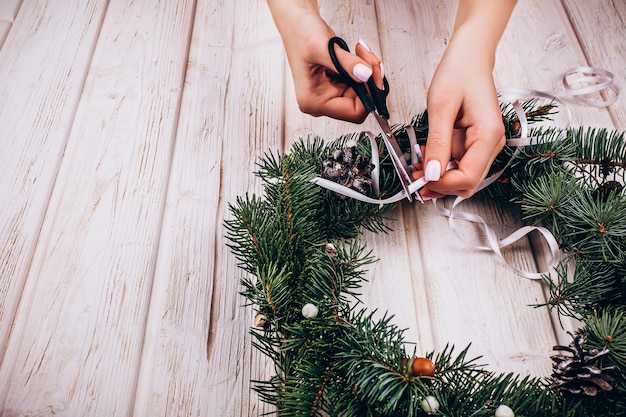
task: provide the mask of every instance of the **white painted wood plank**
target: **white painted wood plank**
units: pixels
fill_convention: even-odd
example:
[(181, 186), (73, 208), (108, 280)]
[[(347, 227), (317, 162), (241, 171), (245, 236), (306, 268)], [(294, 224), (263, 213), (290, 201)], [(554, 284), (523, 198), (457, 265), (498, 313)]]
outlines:
[(283, 66), (282, 48), (265, 2), (223, 0), (218, 4), (214, 1), (199, 1), (197, 8), (166, 207), (140, 378), (134, 415), (167, 416), (213, 415), (218, 416), (256, 416), (270, 411), (250, 388), (250, 380), (269, 378), (265, 374), (266, 358), (253, 350), (247, 329), (254, 323), (252, 309), (242, 307), (245, 301), (240, 292), (239, 280), (243, 273), (236, 266), (236, 261), (225, 246), (223, 220), (227, 215), (227, 204), (249, 191), (258, 191), (258, 181), (253, 175), (257, 157), (268, 150), (280, 149), (282, 142), (282, 77), (275, 70)]
[[(604, 121), (595, 125), (593, 119), (580, 123), (583, 125), (613, 128), (622, 131), (626, 130), (626, 103), (623, 90), (626, 84), (626, 54), (623, 50), (623, 35), (626, 31), (626, 25), (623, 19), (626, 14), (626, 3), (622, 2), (603, 1), (589, 2), (574, 0), (562, 0), (569, 21), (585, 57), (586, 65), (602, 68), (611, 72), (615, 75), (615, 81), (622, 92), (618, 100), (606, 109), (611, 116), (611, 122)], [(565, 344), (570, 342), (571, 338), (565, 331), (572, 331), (581, 326), (577, 320), (565, 317), (559, 318), (555, 313), (554, 318), (554, 323), (562, 323), (564, 331), (559, 333), (559, 344)]]
[[(71, 8), (65, 0), (36, 1), (25, 1), (18, 20), (12, 26), (12, 31), (0, 51), (0, 165), (0, 186), (3, 196), (0, 200), (0, 290), (0, 352), (4, 352), (10, 335), (15, 312), (21, 298), (21, 293), (59, 164), (61, 159), (92, 54), (93, 44), (98, 34), (106, 2), (99, 0), (83, 1)], [(0, 405), (6, 393), (7, 379), (0, 379)]]
[(42, 415), (62, 413), (69, 416), (131, 415), (144, 335), (146, 317), (167, 185), (194, 2), (139, 2), (111, 1), (61, 167), (20, 306), (15, 321), (15, 332), (4, 359), (11, 364), (0, 371), (0, 381), (11, 381), (3, 410), (16, 415)]
[[(430, 204), (416, 211), (416, 217), (422, 260), (425, 267), (424, 278), (435, 337), (436, 348), (441, 349), (449, 342), (460, 348), (472, 343), (471, 355), (481, 355), (491, 370), (545, 376), (549, 371), (549, 354), (554, 341), (554, 333), (548, 312), (528, 306), (544, 302), (541, 285), (518, 276), (507, 266), (497, 260), (493, 254), (470, 249), (450, 231), (446, 219), (440, 216), (435, 208)], [(519, 226), (518, 222), (512, 223), (510, 215), (488, 203), (471, 200), (460, 206), (459, 210), (481, 215), (503, 238)], [(527, 242), (522, 242), (505, 251), (505, 256), (522, 269), (534, 271), (535, 267)], [(456, 222), (468, 242), (476, 242), (477, 229)]]
[(0, 3), (0, 21), (13, 22), (14, 19), (18, 11), (23, 0), (2, 0)]
[(8, 34), (18, 12), (23, 0), (3, 0), (0, 4), (0, 51), (2, 48), (2, 46)]
[[(473, 339), (474, 332), (464, 325), (447, 324), (450, 311), (438, 297), (447, 290), (438, 283), (445, 279), (443, 275), (450, 279), (450, 267), (441, 272), (432, 266), (438, 262), (432, 257), (447, 251), (450, 240), (456, 239), (445, 222), (439, 224), (440, 229), (421, 227), (421, 222), (429, 223), (432, 216), (440, 216), (406, 204), (402, 212), (419, 213), (420, 221), (400, 212), (400, 232), (402, 239), (377, 236), (369, 240), (374, 242), (374, 253), (382, 259), (372, 272), (372, 282), (365, 297), (368, 305), (385, 309), (389, 306), (403, 324), (408, 323), (409, 333), (426, 350), (440, 348), (449, 341), (467, 343)], [(382, 47), (382, 56), (393, 91), (390, 100), (392, 115), (402, 115), (407, 120), (422, 110), (428, 83), (444, 47), (454, 16), (454, 6), (447, 7), (395, 2), (377, 4), (377, 13), (368, 17), (375, 22), (377, 15)], [(355, 11), (343, 3), (332, 8), (332, 2), (323, 2), (331, 26), (346, 38), (360, 36), (350, 32), (373, 26), (366, 18), (359, 22), (358, 15), (365, 13), (361, 3)], [(518, 279), (507, 267), (500, 265), (494, 257), (486, 254), (468, 253), (466, 248), (460, 247), (461, 255), (456, 262), (456, 271), (466, 272), (465, 263), (469, 258), (476, 267), (470, 281), (488, 272), (502, 274)], [(303, 132), (294, 127), (300, 121), (305, 120), (304, 132), (314, 132), (324, 136), (323, 132), (342, 129), (337, 123), (299, 116), (298, 112), (291, 112), (288, 103), (286, 108), (287, 140), (290, 132)], [(496, 369), (527, 368), (524, 359), (515, 364), (504, 364), (501, 368), (498, 362), (505, 362), (511, 357), (520, 357), (518, 339), (509, 337), (511, 351), (502, 353), (479, 352), (494, 360)], [(491, 306), (475, 314), (474, 323), (485, 325), (496, 316)], [(533, 354), (538, 344), (541, 349), (551, 344), (553, 335), (546, 338), (536, 338), (531, 341)], [(433, 341), (431, 321), (427, 318), (430, 313), (439, 323), (437, 342)], [(521, 257), (528, 267), (533, 268), (535, 263), (527, 246)], [(384, 275), (385, 288), (396, 287), (396, 291), (387, 291), (375, 286), (377, 275)], [(537, 285), (530, 297), (533, 303), (540, 302), (541, 290)], [(414, 299), (402, 302), (398, 300), (399, 294), (410, 294)], [(533, 370), (540, 374), (545, 373), (545, 361)], [(550, 322), (543, 313), (545, 329), (551, 335)], [(369, 44), (377, 46), (377, 35), (370, 35)], [(409, 277), (408, 282), (394, 282), (398, 277)], [(431, 266), (424, 272), (422, 262), (429, 262)], [(509, 316), (507, 321), (515, 323), (517, 316)], [(510, 290), (512, 298), (519, 290), (514, 287)], [(426, 249), (421, 248), (422, 240), (427, 240)], [(492, 221), (501, 222), (499, 213)], [(464, 310), (458, 313), (459, 318), (465, 315)], [(462, 330), (461, 335), (455, 334), (457, 328)], [(474, 311), (474, 305), (464, 305)], [(526, 333), (522, 323), (520, 333)], [(407, 292), (406, 288), (413, 288), (413, 293)], [(449, 303), (458, 303), (453, 297)], [(439, 235), (433, 239), (429, 234)], [(336, 20), (338, 27), (332, 25)], [(393, 277), (391, 283), (387, 277)], [(395, 297), (395, 302), (389, 299)]]
[(614, 126), (621, 130), (626, 130), (626, 100), (624, 92), (626, 85), (626, 52), (624, 48), (624, 35), (626, 31), (626, 3), (622, 1), (603, 0), (591, 2), (587, 2), (580, 0), (562, 0), (586, 57), (588, 65), (603, 68), (614, 73), (616, 82), (623, 91), (618, 101), (609, 107), (609, 111), (613, 117)]
[[(11, 340), (0, 370), (0, 414), (33, 415), (226, 415), (257, 416), (269, 410), (249, 391), (249, 379), (263, 377), (265, 361), (251, 346), (246, 333), (252, 319), (249, 309), (242, 308), (237, 283), (240, 274), (223, 244), (221, 225), (226, 203), (259, 183), (241, 174), (263, 150), (281, 147), (281, 108), (285, 108), (287, 142), (303, 133), (320, 133), (329, 138), (360, 129), (357, 125), (300, 116), (288, 86), (283, 105), (276, 68), (286, 64), (263, 2), (206, 1), (199, 1), (180, 121), (175, 126), (178, 89), (173, 73), (185, 67), (185, 47), (152, 38), (155, 28), (167, 20), (179, 39), (191, 20), (189, 3), (166, 6), (158, 15), (136, 3), (110, 17), (77, 115)], [(63, 4), (25, 1), (23, 8), (0, 55), (0, 144), (0, 187), (10, 191), (0, 205), (0, 218), (11, 219), (0, 227), (0, 334), (7, 339), (27, 268), (72, 120), (103, 6), (85, 1), (75, 13), (61, 13)], [(496, 370), (525, 366), (540, 374), (546, 348), (512, 350), (510, 344), (546, 343), (543, 317), (540, 328), (527, 330), (528, 303), (536, 302), (520, 279), (506, 280), (491, 255), (470, 253), (452, 237), (447, 245), (420, 237), (440, 234), (448, 225), (429, 207), (404, 205), (391, 237), (367, 236), (368, 241), (381, 261), (373, 269), (366, 304), (371, 307), (393, 308), (422, 347), (455, 340), (461, 346), (469, 337), (475, 344), (473, 352), (487, 354)], [(335, 28), (352, 45), (360, 35), (383, 55), (392, 87), (392, 113), (399, 122), (422, 110), (426, 88), (449, 29), (453, 5), (420, 3), (408, 5), (376, 4), (381, 36), (372, 31), (372, 3), (321, 1), (322, 9)], [(495, 77), (502, 86), (555, 87), (558, 67), (566, 68), (585, 60), (558, 5), (520, 1), (501, 46)], [(505, 222), (499, 233), (515, 226), (492, 206), (470, 202), (462, 207)], [(613, 124), (607, 112), (574, 109), (584, 124)], [(459, 278), (457, 266), (438, 268), (431, 258), (438, 251), (466, 266)], [(426, 23), (408, 33), (403, 21), (409, 15)], [(142, 357), (141, 337), (149, 299), (150, 315)], [(165, 188), (171, 150), (175, 155), (166, 199)], [(162, 235), (156, 230), (163, 200), (166, 204)], [(496, 322), (481, 319), (491, 310), (506, 317)], [(607, 48), (608, 59), (621, 69), (624, 61)], [(521, 316), (519, 325), (504, 329), (511, 316)], [(581, 31), (586, 30), (582, 5), (574, 5), (581, 18)], [(396, 271), (412, 278), (408, 285), (395, 278)], [(525, 245), (516, 260), (530, 263)], [(119, 21), (119, 37), (114, 42), (112, 22)], [(134, 386), (138, 367), (140, 377), (133, 411)], [(596, 34), (578, 36), (593, 45)], [(398, 58), (398, 51), (411, 52), (412, 59)], [(32, 32), (35, 21), (47, 23)], [(503, 296), (518, 291), (523, 295), (513, 298)], [(610, 17), (595, 11), (603, 23)], [(459, 325), (471, 329), (458, 334)]]
[(12, 26), (10, 22), (2, 21), (0, 21), (0, 51), (2, 47), (11, 27)]
[[(390, 84), (390, 93), (388, 100), (392, 123), (409, 123), (411, 118), (422, 112), (425, 107), (427, 87), (441, 50), (437, 47), (443, 42), (442, 27), (446, 28), (446, 19), (434, 15), (431, 9), (435, 8), (447, 11), (445, 7), (437, 7), (431, 2), (392, 2), (376, 1), (376, 10), (382, 55), (386, 76)], [(421, 204), (403, 202), (401, 208), (403, 216), (399, 225), (394, 227), (405, 236), (405, 250), (403, 255), (408, 263), (408, 279), (407, 287), (413, 290), (407, 293), (412, 297), (413, 304), (418, 345), (422, 353), (442, 348), (442, 341), (438, 339), (436, 318), (438, 305), (433, 302), (428, 286), (429, 280), (438, 281), (440, 273), (433, 273), (428, 277), (428, 263), (438, 262), (440, 260), (422, 256), (422, 239), (428, 239), (427, 235), (421, 232), (417, 217), (423, 216), (426, 222), (431, 214), (425, 213)], [(431, 248), (433, 256), (445, 249), (445, 239), (449, 239), (446, 229), (439, 231), (432, 231), (444, 240), (440, 248)]]
[(419, 2), (402, 1), (389, 4), (378, 0), (377, 9), (385, 70), (390, 86), (389, 104), (393, 115), (398, 117), (400, 121), (407, 123), (415, 116), (423, 112), (426, 106), (426, 95), (432, 76), (451, 34), (451, 22), (453, 21), (456, 4), (443, 5), (435, 1)]

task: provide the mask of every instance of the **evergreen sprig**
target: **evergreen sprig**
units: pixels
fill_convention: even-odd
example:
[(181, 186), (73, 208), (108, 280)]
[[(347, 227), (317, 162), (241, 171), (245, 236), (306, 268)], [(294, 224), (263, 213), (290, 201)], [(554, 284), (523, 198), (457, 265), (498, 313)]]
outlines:
[(614, 266), (604, 263), (584, 261), (575, 262), (568, 256), (555, 267), (555, 279), (547, 276), (542, 279), (549, 292), (549, 297), (547, 303), (538, 305), (556, 308), (559, 315), (571, 317), (581, 320), (588, 318), (599, 308), (605, 308), (620, 302), (619, 285), (616, 276)]
[[(360, 154), (368, 156), (369, 148), (359, 134), (347, 135), (327, 144), (318, 137), (297, 141), (288, 154), (268, 153), (260, 158), (257, 173), (264, 186), (262, 196), (248, 195), (238, 198), (230, 207), (231, 218), (225, 221), (228, 244), (245, 276), (241, 279), (242, 295), (257, 314), (257, 324), (250, 329), (253, 346), (273, 361), (275, 374), (262, 381), (252, 381), (261, 399), (275, 405), (280, 416), (423, 416), (422, 400), (433, 396), (440, 405), (437, 415), (474, 417), (491, 416), (500, 404), (509, 405), (518, 416), (572, 417), (625, 415), (626, 411), (626, 321), (623, 303), (626, 299), (626, 209), (623, 186), (626, 164), (625, 134), (601, 129), (560, 129), (540, 127), (531, 129), (532, 143), (521, 148), (506, 148), (497, 159), (491, 171), (507, 168), (497, 182), (480, 193), (512, 208), (524, 223), (545, 225), (554, 233), (566, 255), (552, 277), (543, 279), (550, 295), (545, 305), (584, 322), (580, 331), (589, 334), (586, 349), (610, 349), (598, 366), (618, 369), (612, 390), (591, 397), (566, 395), (551, 385), (550, 380), (489, 372), (474, 358), (467, 358), (469, 346), (457, 354), (452, 346), (426, 354), (438, 368), (434, 376), (413, 375), (410, 364), (416, 349), (404, 339), (404, 331), (393, 324), (392, 317), (367, 311), (358, 299), (368, 265), (375, 260), (359, 237), (363, 228), (378, 232), (387, 232), (386, 213), (391, 209), (340, 198), (310, 181), (322, 171), (322, 161), (336, 149), (345, 147), (347, 140), (357, 140)], [(394, 126), (402, 150), (410, 152), (407, 130), (412, 128), (423, 145), (429, 129), (426, 111), (407, 126)], [(382, 197), (401, 188), (379, 136)], [(554, 102), (541, 106), (534, 100), (523, 104), (529, 123), (545, 122), (555, 116)], [(520, 137), (520, 122), (511, 107), (503, 106), (503, 120), (508, 138)], [(318, 315), (304, 317), (301, 308), (309, 303), (318, 307)]]

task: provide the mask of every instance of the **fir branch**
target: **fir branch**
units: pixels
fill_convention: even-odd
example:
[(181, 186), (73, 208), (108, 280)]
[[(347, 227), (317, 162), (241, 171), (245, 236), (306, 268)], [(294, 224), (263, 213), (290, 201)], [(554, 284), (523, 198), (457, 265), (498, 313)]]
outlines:
[(623, 169), (626, 165), (626, 141), (623, 132), (612, 131), (607, 129), (581, 128), (570, 131), (570, 140), (574, 143), (577, 150), (578, 162), (583, 163), (601, 165), (604, 160), (609, 159), (614, 163), (616, 167)]
[(341, 241), (329, 242), (335, 250), (330, 253), (325, 249), (326, 245), (318, 251), (314, 252), (306, 261), (302, 273), (302, 282), (307, 283), (301, 287), (300, 296), (304, 303), (308, 302), (316, 303), (320, 300), (329, 300), (329, 304), (343, 308), (353, 301), (358, 300), (359, 290), (365, 280), (366, 266), (375, 261), (370, 251), (366, 252), (366, 247), (362, 241), (357, 239), (351, 242)]
[(516, 200), (520, 205), (522, 213), (522, 219), (531, 224), (543, 224), (551, 229), (553, 233), (557, 236), (561, 235), (562, 220), (568, 216), (571, 210), (571, 202), (581, 197), (582, 193), (578, 178), (567, 176), (563, 173), (557, 173), (540, 176), (533, 181), (528, 181), (520, 183), (514, 182), (514, 186), (520, 190), (520, 195)]
[(569, 205), (570, 211), (557, 221), (561, 223), (565, 229), (562, 236), (568, 241), (577, 253), (589, 259), (606, 261), (612, 259), (619, 259), (624, 257), (624, 250), (626, 246), (626, 205), (623, 197), (613, 194), (613, 198), (603, 199), (599, 197), (594, 197), (588, 192), (582, 194), (580, 199), (572, 199)]
[[(374, 319), (374, 313), (366, 313), (364, 309), (352, 312), (346, 319), (349, 325), (345, 327), (343, 337), (337, 340), (337, 360), (336, 369), (341, 374), (346, 385), (353, 388), (354, 394), (372, 410), (376, 410), (382, 416), (415, 415), (419, 407), (419, 400), (426, 391), (421, 379), (409, 377), (405, 365), (407, 358), (403, 338), (404, 331), (391, 324), (391, 317), (385, 316), (378, 320)], [(349, 410), (340, 410), (347, 415), (355, 415)]]
[[(539, 99), (531, 99), (521, 103), (522, 108), (529, 124), (539, 123), (545, 121), (553, 120), (552, 116), (558, 113), (557, 106), (554, 101), (543, 105), (538, 105)], [(520, 136), (521, 131), (521, 127), (518, 115), (510, 102), (505, 104), (501, 105), (501, 110), (503, 114), (503, 122), (505, 126), (505, 134), (507, 138), (515, 138)]]
[(549, 298), (546, 303), (536, 305), (536, 307), (546, 306), (556, 309), (558, 314), (582, 320), (588, 317), (592, 312), (618, 301), (619, 293), (616, 289), (617, 285), (617, 280), (614, 273), (615, 266), (605, 263), (579, 261), (576, 265), (573, 274), (570, 267), (571, 259), (566, 257), (555, 269), (557, 273), (554, 281), (549, 277), (544, 277), (543, 281), (549, 292)]
[[(626, 369), (626, 318), (623, 310), (608, 311), (606, 310), (600, 310), (586, 320), (585, 325), (581, 331), (589, 333), (588, 343), (590, 347), (595, 348), (600, 350), (609, 348), (610, 352), (608, 358), (611, 363), (615, 363), (623, 369)], [(626, 378), (626, 375), (622, 374), (622, 378)]]
[(239, 262), (238, 266), (248, 272), (253, 274), (256, 270), (257, 266), (261, 264), (264, 257), (263, 251), (265, 242), (259, 241), (259, 238), (271, 232), (271, 218), (266, 204), (260, 199), (253, 195), (251, 196), (247, 195), (244, 197), (238, 197), (235, 205), (229, 205), (229, 209), (234, 219), (225, 220), (226, 238), (231, 242), (227, 244)]

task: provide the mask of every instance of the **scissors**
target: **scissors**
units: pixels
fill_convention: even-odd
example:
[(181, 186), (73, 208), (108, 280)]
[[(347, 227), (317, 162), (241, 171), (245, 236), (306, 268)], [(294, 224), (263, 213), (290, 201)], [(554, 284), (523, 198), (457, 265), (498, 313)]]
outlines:
[[(400, 179), (403, 188), (409, 201), (412, 201), (412, 194), (409, 189), (409, 185), (413, 182), (410, 172), (412, 172), (407, 163), (395, 137), (392, 132), (388, 121), (389, 117), (386, 101), (389, 91), (389, 85), (386, 77), (383, 77), (383, 89), (378, 88), (375, 84), (373, 78), (368, 79), (367, 84), (354, 81), (339, 62), (336, 55), (334, 46), (337, 45), (344, 50), (349, 52), (349, 48), (345, 41), (339, 37), (334, 37), (329, 40), (328, 46), (331, 59), (336, 69), (345, 83), (355, 91), (368, 113), (374, 116), (382, 132), (382, 136), (395, 169)], [(416, 192), (415, 195), (418, 200), (423, 202), (420, 194)]]

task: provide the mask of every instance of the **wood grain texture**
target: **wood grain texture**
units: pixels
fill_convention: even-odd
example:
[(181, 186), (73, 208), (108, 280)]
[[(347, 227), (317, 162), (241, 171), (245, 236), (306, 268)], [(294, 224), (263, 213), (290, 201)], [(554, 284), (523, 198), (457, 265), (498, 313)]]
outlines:
[[(377, 2), (376, 13), (378, 17), (378, 28), (385, 71), (390, 84), (389, 107), (394, 120), (399, 123), (409, 123), (412, 118), (425, 110), (427, 87), (438, 59), (443, 50), (435, 46), (446, 41), (441, 29), (447, 25), (445, 20), (432, 20), (437, 18), (434, 11), (421, 2)], [(402, 217), (400, 221), (399, 231), (405, 238), (403, 255), (407, 264), (406, 287), (411, 289), (412, 302), (415, 320), (413, 334), (417, 334), (418, 349), (423, 354), (437, 347), (437, 329), (430, 311), (433, 301), (428, 290), (426, 276), (427, 267), (425, 263), (433, 261), (421, 257), (422, 243), (418, 234), (418, 225), (415, 221), (415, 213), (424, 207), (419, 203), (410, 204), (405, 202), (401, 206)], [(435, 281), (440, 274), (434, 274), (431, 278)], [(410, 47), (400, 47), (400, 45), (410, 45)], [(434, 54), (437, 58), (430, 58)]]
[[(572, 26), (572, 19), (566, 7), (556, 2), (529, 1), (519, 2), (499, 48), (499, 56), (508, 58), (497, 61), (495, 73), (500, 86), (518, 86), (549, 90), (562, 88), (561, 77), (568, 69), (579, 66), (599, 66), (612, 71), (617, 71), (609, 65), (610, 58), (598, 56), (593, 60), (586, 50), (598, 37), (591, 33), (583, 33), (576, 25)], [(619, 101), (608, 108), (598, 108), (582, 105), (575, 100), (565, 100), (572, 113), (572, 122), (573, 126), (617, 127), (623, 129), (625, 125), (619, 126), (614, 123), (615, 118), (610, 115), (623, 111), (623, 105)], [(560, 317), (553, 311), (551, 315), (558, 343), (567, 344), (572, 340), (566, 332), (575, 330), (580, 325), (576, 320)], [(546, 270), (547, 264), (546, 254), (548, 251), (543, 241), (533, 235), (533, 247), (540, 270)], [(604, 14), (607, 24), (614, 28), (620, 19), (607, 18)], [(556, 123), (563, 125), (565, 119), (562, 115), (556, 118)], [(580, 2), (579, 8), (589, 9), (590, 3)], [(592, 8), (597, 14), (599, 5), (595, 2)], [(585, 13), (584, 22), (589, 23)], [(611, 16), (620, 16), (611, 12)], [(544, 288), (547, 297), (549, 292)], [(528, 36), (530, 31), (534, 36)]]
[[(225, 0), (218, 4), (214, 1), (200, 1), (197, 6), (171, 175), (155, 277), (138, 392), (134, 415), (166, 416), (203, 415), (226, 416), (256, 416), (268, 411), (251, 389), (250, 380), (266, 378), (266, 359), (253, 350), (248, 330), (254, 321), (252, 307), (242, 308), (244, 301), (239, 283), (242, 273), (236, 266), (236, 261), (225, 246), (223, 220), (229, 216), (227, 205), (247, 191), (258, 191), (258, 181), (252, 176), (259, 154), (282, 147), (282, 133), (280, 129), (283, 107), (282, 77), (276, 75), (276, 68), (283, 68), (282, 47), (265, 4), (258, 2)], [(235, 21), (223, 16), (249, 16)]]
[(0, 4), (0, 21), (13, 22), (23, 1), (24, 0), (3, 0)]
[(146, 314), (152, 283), (182, 85), (193, 6), (192, 2), (142, 2), (110, 1), (107, 13), (64, 155), (34, 256), (14, 326), (18, 331), (13, 333), (5, 359), (13, 365), (2, 368), (0, 380), (11, 382), (4, 404), (4, 415), (40, 415), (61, 414), (71, 416), (129, 415), (134, 401), (137, 371), (141, 360)]
[[(420, 237), (420, 253), (425, 266), (423, 277), (435, 339), (435, 349), (440, 350), (448, 343), (453, 343), (459, 348), (472, 344), (471, 355), (482, 355), (490, 370), (499, 371), (511, 371), (536, 375), (546, 375), (549, 367), (549, 351), (554, 341), (554, 331), (547, 311), (529, 307), (529, 305), (544, 302), (540, 284), (526, 280), (515, 274), (507, 265), (496, 259), (492, 253), (473, 250), (473, 246), (481, 243), (479, 229), (456, 221), (463, 237), (463, 241), (450, 232), (448, 223), (430, 203), (415, 212), (416, 230)], [(478, 214), (494, 228), (498, 236), (504, 237), (517, 228), (520, 224), (511, 221), (511, 215), (487, 202), (471, 200), (458, 207), (459, 211)], [(535, 271), (535, 265), (527, 242), (523, 241), (504, 251), (506, 259), (521, 269)], [(449, 208), (451, 201), (446, 201), (445, 205)]]
[[(64, 150), (89, 65), (104, 11), (104, 2), (97, 0), (84, 1), (72, 9), (65, 1), (34, 1), (26, 0), (17, 19), (11, 27), (11, 34), (0, 50), (0, 187), (2, 194), (0, 201), (0, 317), (0, 354), (4, 355), (10, 334), (16, 309), (21, 299), (23, 289), (57, 172)], [(19, 2), (2, 2), (3, 15), (11, 20)], [(7, 379), (0, 378), (0, 405), (6, 393)], [(13, 363), (5, 358), (2, 363)]]
[(10, 30), (11, 26), (12, 26), (10, 22), (2, 21), (0, 19), (0, 51)]
[[(389, 215), (394, 219), (388, 225), (394, 230), (387, 234), (375, 234), (366, 233), (364, 237), (366, 243), (378, 260), (369, 269), (363, 291), (362, 299), (369, 312), (376, 310), (375, 318), (387, 313), (394, 316), (393, 323), (407, 330), (405, 335), (408, 342), (416, 343), (420, 338), (412, 287), (409, 258), (409, 249), (404, 232), (402, 211), (399, 207)], [(352, 50), (359, 38), (364, 39), (373, 50), (383, 52), (379, 39), (377, 13), (375, 1), (354, 1), (324, 0), (320, 5), (320, 11), (336, 33), (346, 40)], [(378, 135), (379, 129), (371, 117), (362, 125), (338, 121), (329, 122), (326, 118), (314, 118), (300, 114), (292, 92), (288, 91), (285, 112), (287, 142), (302, 134), (302, 130), (294, 130), (290, 128), (296, 121), (307, 130), (328, 140), (333, 140), (345, 134), (368, 130)]]

